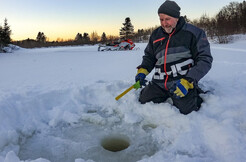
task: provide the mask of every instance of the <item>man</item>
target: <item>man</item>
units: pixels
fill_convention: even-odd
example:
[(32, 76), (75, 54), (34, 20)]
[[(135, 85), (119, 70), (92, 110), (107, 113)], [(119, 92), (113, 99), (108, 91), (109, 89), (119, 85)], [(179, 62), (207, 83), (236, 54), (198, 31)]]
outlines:
[[(173, 102), (173, 105), (177, 107), (182, 114), (188, 114), (194, 110), (198, 111), (203, 100), (199, 95), (200, 90), (197, 84), (200, 79), (206, 75), (211, 68), (213, 59), (210, 50), (210, 46), (204, 31), (190, 24), (186, 23), (184, 18), (180, 16), (180, 7), (173, 1), (166, 0), (159, 8), (158, 11), (161, 26), (155, 30), (152, 33), (145, 51), (141, 65), (138, 66), (138, 71), (135, 80), (140, 82), (140, 84), (145, 86), (142, 90), (139, 97), (139, 101), (143, 104), (151, 101), (155, 103), (160, 103), (166, 101), (170, 96)], [(155, 67), (155, 72), (151, 82), (146, 87), (145, 84), (145, 78)]]

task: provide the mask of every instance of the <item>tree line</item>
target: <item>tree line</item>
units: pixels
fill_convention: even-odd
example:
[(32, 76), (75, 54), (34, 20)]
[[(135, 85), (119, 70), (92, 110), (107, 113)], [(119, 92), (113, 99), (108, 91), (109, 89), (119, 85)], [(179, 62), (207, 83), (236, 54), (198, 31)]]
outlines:
[[(132, 25), (130, 17), (127, 17), (122, 24), (123, 25), (119, 30), (119, 36), (107, 35), (104, 31), (100, 37), (97, 32), (93, 31), (90, 35), (86, 32), (82, 33), (77, 33), (74, 38), (75, 39), (65, 40), (59, 38), (55, 41), (49, 41), (47, 36), (42, 32), (38, 32), (36, 39), (29, 39), (18, 41), (11, 41), (10, 37), (11, 33), (10, 27), (7, 22), (7, 19), (4, 20), (4, 25), (0, 27), (0, 50), (5, 46), (7, 46), (10, 42), (16, 45), (26, 48), (40, 47), (57, 46), (77, 45), (90, 44), (104, 43), (126, 39), (131, 39), (135, 42), (144, 42), (148, 41), (149, 37), (153, 30), (159, 26), (152, 27), (145, 29), (139, 29), (134, 33), (134, 26)], [(219, 43), (228, 43), (230, 40), (230, 35), (237, 34), (246, 34), (246, 3), (244, 0), (242, 3), (236, 2), (232, 2), (228, 5), (222, 8), (214, 17), (210, 17), (206, 14), (203, 14), (199, 19), (191, 21), (185, 16), (186, 21), (199, 27), (205, 30), (208, 36), (213, 39), (217, 39)]]
[(12, 43), (21, 47), (26, 48), (42, 47), (57, 46), (79, 45), (90, 44), (104, 43), (113, 42), (126, 39), (133, 39), (134, 42), (141, 42), (148, 39), (148, 37), (152, 32), (155, 28), (142, 29), (138, 29), (138, 30), (135, 34), (134, 29), (134, 27), (131, 22), (131, 20), (128, 16), (123, 23), (122, 22), (123, 26), (119, 31), (119, 36), (107, 35), (104, 31), (100, 37), (97, 32), (93, 31), (90, 35), (88, 33), (84, 32), (83, 34), (79, 33), (78, 32), (74, 38), (75, 39), (64, 40), (60, 38), (59, 38), (55, 41), (48, 41), (48, 37), (43, 33), (45, 32), (38, 32), (36, 39), (31, 39), (29, 38), (25, 40), (17, 41), (13, 41)]
[(107, 36), (106, 35), (104, 31), (101, 37), (100, 37), (96, 31), (93, 31), (89, 36), (89, 34), (85, 32), (83, 34), (79, 33), (78, 32), (74, 38), (75, 39), (71, 39), (65, 40), (61, 38), (57, 38), (57, 40), (55, 41), (49, 41), (47, 36), (42, 32), (38, 32), (36, 39), (31, 39), (29, 38), (24, 40), (18, 41), (13, 41), (12, 43), (18, 46), (25, 48), (45, 47), (54, 46), (69, 46), (90, 44), (105, 43), (109, 41), (115, 41), (119, 40), (119, 36), (115, 36), (111, 35)]
[(217, 13), (215, 17), (210, 18), (207, 14), (203, 14), (200, 18), (199, 20), (195, 20), (190, 23), (192, 23), (197, 26), (205, 30), (208, 36), (212, 38), (217, 38), (219, 43), (228, 43), (230, 40), (230, 35), (237, 34), (245, 34), (246, 32), (246, 3), (244, 0), (242, 3), (234, 2), (228, 3), (230, 4), (224, 7)]

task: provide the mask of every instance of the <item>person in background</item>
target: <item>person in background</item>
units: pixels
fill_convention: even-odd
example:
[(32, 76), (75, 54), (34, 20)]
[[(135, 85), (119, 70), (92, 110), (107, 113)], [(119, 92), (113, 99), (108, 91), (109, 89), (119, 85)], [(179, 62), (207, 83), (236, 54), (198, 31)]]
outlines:
[[(211, 68), (213, 59), (210, 49), (210, 45), (207, 39), (205, 32), (201, 29), (193, 25), (186, 23), (184, 17), (180, 16), (180, 8), (176, 2), (167, 0), (158, 8), (158, 13), (161, 26), (154, 30), (150, 37), (148, 44), (145, 50), (141, 65), (137, 67), (138, 71), (135, 77), (136, 82), (139, 81), (141, 86), (145, 86), (140, 93), (139, 99), (140, 103), (144, 104), (151, 101), (157, 103), (165, 102), (170, 96), (174, 106), (176, 106), (182, 114), (188, 114), (195, 110), (195, 112), (199, 110), (203, 101), (199, 95), (201, 91), (198, 85), (199, 80), (205, 76)], [(145, 78), (155, 67), (154, 74), (151, 81), (147, 86)]]

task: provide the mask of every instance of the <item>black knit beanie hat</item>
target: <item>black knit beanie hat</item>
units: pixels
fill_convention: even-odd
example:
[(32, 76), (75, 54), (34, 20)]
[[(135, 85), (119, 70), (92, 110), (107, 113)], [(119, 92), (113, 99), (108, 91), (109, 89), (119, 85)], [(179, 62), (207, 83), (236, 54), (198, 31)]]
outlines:
[(175, 18), (179, 18), (180, 16), (180, 8), (177, 4), (176, 2), (167, 0), (159, 7), (158, 12), (158, 14), (162, 13), (170, 16)]

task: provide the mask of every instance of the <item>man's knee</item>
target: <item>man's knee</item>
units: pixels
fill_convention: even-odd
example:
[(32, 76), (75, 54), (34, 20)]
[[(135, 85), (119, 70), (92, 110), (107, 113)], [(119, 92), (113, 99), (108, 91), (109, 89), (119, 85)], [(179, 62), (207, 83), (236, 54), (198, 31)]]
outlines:
[(174, 102), (174, 106), (175, 106), (179, 109), (180, 113), (187, 115), (188, 114), (192, 112), (193, 111), (198, 111), (200, 108), (203, 101), (201, 97), (198, 95), (196, 95), (192, 93), (190, 94), (189, 95), (184, 97), (185, 98), (175, 99)]
[(163, 90), (158, 86), (152, 83), (148, 84), (145, 88), (143, 88), (141, 92), (140, 91), (139, 102), (142, 104), (144, 104), (148, 102), (160, 103), (164, 102), (167, 98), (167, 96)]

